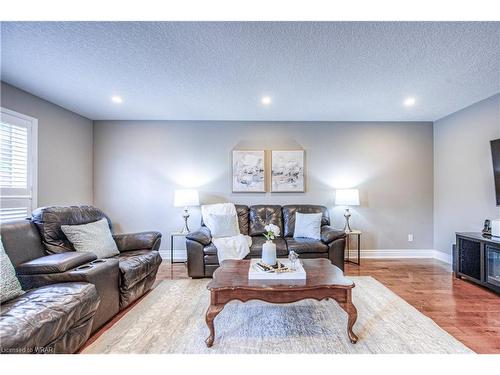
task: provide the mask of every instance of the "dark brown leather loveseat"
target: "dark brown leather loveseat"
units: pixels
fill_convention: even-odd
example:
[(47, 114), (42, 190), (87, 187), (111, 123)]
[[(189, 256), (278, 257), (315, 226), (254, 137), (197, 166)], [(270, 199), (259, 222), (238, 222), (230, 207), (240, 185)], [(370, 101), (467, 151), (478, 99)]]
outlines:
[[(36, 210), (31, 219), (3, 224), (0, 229), (5, 250), (13, 264), (22, 287), (30, 292), (18, 298), (26, 300), (26, 305), (18, 306), (20, 310), (14, 313), (11, 307), (11, 302), (16, 304), (16, 300), (8, 302), (2, 306), (0, 317), (0, 348), (6, 353), (10, 347), (21, 348), (35, 336), (61, 340), (60, 344), (56, 346), (56, 351), (62, 353), (74, 352), (86, 341), (89, 336), (115, 315), (149, 290), (153, 285), (161, 260), (158, 250), (162, 235), (158, 232), (147, 232), (131, 234), (113, 234), (120, 254), (112, 258), (98, 259), (94, 254), (76, 252), (61, 230), (61, 225), (70, 225), (83, 224), (106, 218), (111, 226), (109, 218), (100, 210), (91, 206), (71, 206), (69, 207), (47, 207)], [(36, 318), (37, 311), (45, 316), (43, 312), (38, 310), (39, 306), (47, 305), (58, 291), (67, 290), (69, 294), (66, 300), (61, 293), (62, 303), (73, 302), (76, 310), (61, 309), (60, 322), (40, 320)], [(74, 331), (82, 323), (83, 315), (90, 315), (91, 303), (82, 298), (82, 293), (89, 295), (95, 294), (96, 304), (88, 331)], [(22, 310), (31, 311), (31, 315), (25, 316)], [(36, 320), (36, 330), (29, 327)], [(78, 340), (66, 337), (71, 336), (79, 336)], [(82, 309), (81, 315), (74, 311)], [(28, 298), (34, 293), (37, 298)], [(50, 334), (53, 330), (58, 334)]]
[[(256, 205), (250, 206), (236, 205), (240, 232), (252, 237), (252, 244), (248, 258), (257, 258), (261, 256), (263, 243), (267, 240), (263, 236), (265, 225), (274, 224), (280, 228), (281, 236), (273, 241), (276, 245), (278, 257), (286, 257), (291, 250), (295, 251), (302, 258), (327, 258), (335, 265), (343, 270), (344, 264), (345, 232), (331, 228), (327, 207), (316, 205)], [(188, 275), (193, 278), (210, 277), (219, 266), (217, 255), (217, 249), (212, 242), (210, 231), (202, 222), (201, 228), (188, 234), (186, 241), (188, 261)], [(296, 212), (305, 213), (322, 213), (321, 232), (321, 240), (317, 240), (305, 238), (293, 238)]]

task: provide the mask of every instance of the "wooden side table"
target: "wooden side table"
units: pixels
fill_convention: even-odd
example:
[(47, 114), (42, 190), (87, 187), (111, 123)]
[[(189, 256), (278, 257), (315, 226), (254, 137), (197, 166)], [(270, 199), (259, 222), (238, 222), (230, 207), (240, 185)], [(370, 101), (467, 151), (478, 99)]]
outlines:
[(171, 264), (178, 263), (185, 263), (185, 261), (182, 261), (174, 262), (174, 257), (173, 259), (174, 253), (174, 238), (177, 237), (186, 237), (187, 233), (177, 232), (172, 232), (170, 235), (170, 253), (171, 257), (170, 262)]
[[(362, 232), (358, 230), (352, 230), (354, 231), (346, 232), (347, 237), (346, 241), (347, 255), (346, 261), (355, 264), (359, 266), (360, 264), (360, 252), (361, 236)], [(351, 237), (357, 237), (357, 262), (350, 260), (350, 243)]]

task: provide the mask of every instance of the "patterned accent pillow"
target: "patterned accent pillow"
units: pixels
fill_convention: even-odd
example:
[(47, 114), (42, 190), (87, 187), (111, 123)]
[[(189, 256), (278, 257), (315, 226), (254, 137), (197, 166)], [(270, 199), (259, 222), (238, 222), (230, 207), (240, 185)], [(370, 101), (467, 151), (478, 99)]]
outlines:
[(293, 238), (309, 238), (319, 240), (320, 238), (321, 227), (322, 213), (303, 214), (296, 211), (294, 234)]
[(16, 274), (14, 267), (4, 249), (3, 244), (0, 236), (0, 303), (3, 303), (14, 298), (18, 297), (24, 293), (18, 280)]
[(110, 231), (108, 222), (105, 217), (102, 219), (91, 223), (79, 225), (61, 225), (61, 229), (68, 239), (72, 244), (76, 251), (81, 252), (89, 252), (94, 254), (99, 258), (108, 258), (119, 254), (119, 251)]

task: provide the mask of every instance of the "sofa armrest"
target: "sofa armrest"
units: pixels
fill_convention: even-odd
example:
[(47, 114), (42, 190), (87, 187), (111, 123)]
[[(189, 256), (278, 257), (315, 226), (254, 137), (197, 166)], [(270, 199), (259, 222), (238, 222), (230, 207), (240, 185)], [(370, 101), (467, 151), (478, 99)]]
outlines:
[(329, 226), (323, 226), (322, 228), (321, 226), (321, 231), (320, 235), (321, 237), (321, 241), (327, 244), (328, 244), (338, 239), (344, 238), (346, 237), (346, 233), (344, 231), (340, 230), (336, 230)]
[(208, 227), (204, 226), (203, 226), (196, 231), (191, 232), (187, 234), (186, 239), (194, 241), (199, 243), (205, 246), (209, 245), (212, 241), (212, 238), (211, 233)]
[(118, 234), (112, 235), (115, 241), (120, 252), (124, 252), (134, 250), (140, 250), (144, 249), (149, 250), (158, 250), (161, 242), (162, 233), (154, 231), (148, 231), (150, 232), (145, 232), (126, 234)]
[(50, 255), (38, 258), (19, 264), (16, 268), (17, 275), (28, 275), (45, 274), (62, 273), (97, 259), (96, 255), (92, 253), (80, 252), (67, 252), (63, 253)]

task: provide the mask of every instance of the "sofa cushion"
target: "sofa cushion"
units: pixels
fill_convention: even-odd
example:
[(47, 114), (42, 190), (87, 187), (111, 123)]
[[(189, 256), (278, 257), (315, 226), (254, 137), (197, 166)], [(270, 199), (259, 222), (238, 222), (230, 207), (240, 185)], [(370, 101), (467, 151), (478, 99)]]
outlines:
[(242, 205), (236, 205), (236, 212), (237, 210), (239, 229), (241, 234), (248, 235), (249, 233), (249, 210), (248, 206)]
[(218, 238), (238, 236), (240, 234), (236, 215), (232, 215), (230, 214), (226, 215), (212, 214), (208, 214), (210, 225), (210, 231), (213, 238)]
[(21, 296), (2, 305), (0, 319), (0, 344), (2, 352), (32, 352), (38, 348), (43, 348), (51, 345), (72, 328), (81, 324), (94, 316), (99, 303), (99, 297), (94, 284), (77, 282), (78, 283), (64, 283), (54, 284), (31, 290)]
[(0, 303), (10, 300), (19, 296), (24, 293), (21, 287), (21, 285), (16, 275), (15, 269), (5, 251), (0, 237)]
[(277, 225), (280, 229), (280, 233), (283, 233), (283, 228), (281, 206), (277, 205), (255, 205), (250, 207), (249, 216), (250, 221), (249, 228), (249, 236), (261, 236), (265, 231), (265, 226), (269, 224)]
[(107, 220), (104, 218), (95, 222), (78, 225), (61, 225), (61, 229), (73, 246), (77, 252), (82, 252), (95, 254), (99, 259), (111, 257), (119, 254), (118, 248), (110, 230)]
[(296, 211), (295, 215), (294, 238), (309, 238), (313, 239), (320, 240), (321, 225), (322, 213), (316, 213), (304, 214)]
[(285, 237), (294, 237), (295, 217), (295, 212), (298, 212), (306, 214), (311, 213), (321, 213), (323, 214), (321, 222), (321, 226), (326, 225), (330, 225), (330, 221), (328, 211), (326, 207), (318, 205), (286, 205), (282, 207), (283, 217), (283, 224), (284, 228), (283, 235)]
[(75, 251), (75, 249), (61, 229), (61, 225), (79, 225), (94, 222), (104, 218), (108, 221), (110, 230), (112, 229), (110, 220), (102, 211), (95, 207), (85, 206), (67, 206), (63, 207), (59, 206), (43, 207), (34, 211), (32, 215), (32, 220), (38, 228), (43, 242), (49, 253), (58, 253), (70, 251)]
[(161, 257), (157, 251), (145, 250), (136, 250), (134, 251), (129, 251), (122, 253), (116, 257), (119, 261), (120, 276), (120, 288), (125, 290), (130, 288), (153, 272), (155, 272), (161, 263)]
[[(250, 248), (250, 254), (249, 254), (251, 258), (262, 257), (262, 246), (266, 241), (265, 237), (261, 236), (256, 236), (252, 238), (252, 245)], [(277, 257), (287, 257), (288, 253), (287, 244), (283, 238), (278, 238), (272, 241), (276, 244)]]
[(286, 237), (286, 241), (289, 251), (294, 251), (298, 254), (307, 253), (323, 253), (328, 252), (328, 246), (319, 240), (312, 239), (308, 238), (294, 238)]

